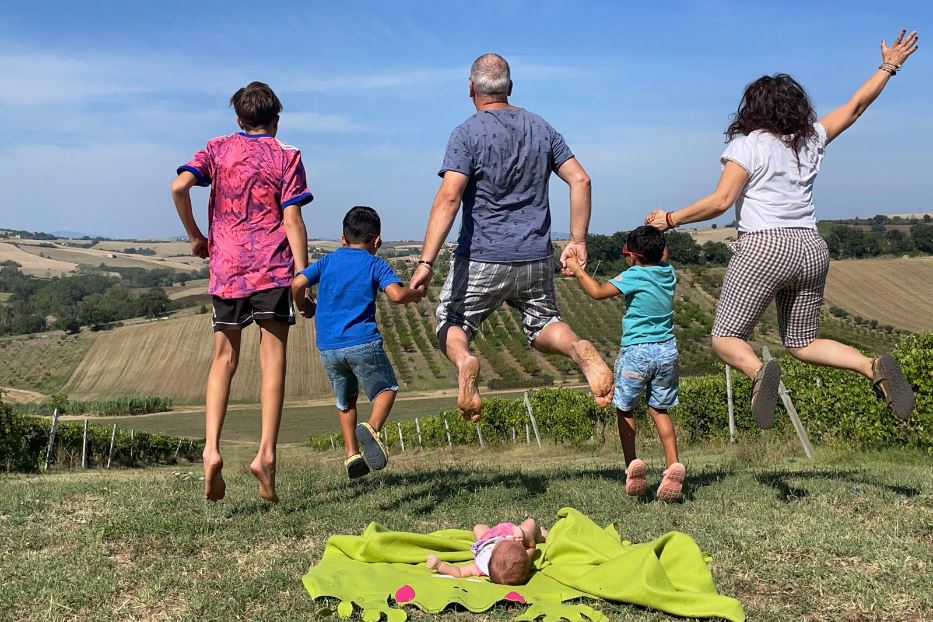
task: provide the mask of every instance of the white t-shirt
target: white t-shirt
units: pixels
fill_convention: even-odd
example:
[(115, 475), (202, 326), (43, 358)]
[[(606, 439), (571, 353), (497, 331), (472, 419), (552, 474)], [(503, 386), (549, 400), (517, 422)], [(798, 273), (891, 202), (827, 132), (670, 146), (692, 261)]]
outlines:
[(734, 161), (748, 172), (749, 177), (743, 190), (735, 204), (737, 229), (743, 232), (748, 232), (779, 228), (817, 228), (812, 199), (812, 188), (824, 154), (827, 137), (825, 127), (815, 122), (816, 135), (800, 148), (799, 164), (793, 152), (777, 137), (767, 132), (759, 130), (747, 135), (740, 135), (730, 141), (721, 157), (722, 166), (728, 161)]

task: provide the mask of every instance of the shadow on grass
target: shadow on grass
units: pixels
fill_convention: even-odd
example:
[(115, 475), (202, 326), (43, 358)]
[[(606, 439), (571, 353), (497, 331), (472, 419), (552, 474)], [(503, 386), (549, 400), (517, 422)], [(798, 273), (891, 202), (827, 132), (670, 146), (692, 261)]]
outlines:
[(847, 470), (797, 471), (780, 471), (760, 474), (756, 475), (757, 482), (775, 489), (778, 500), (789, 503), (807, 497), (810, 493), (805, 489), (794, 486), (787, 481), (793, 479), (816, 480), (820, 479), (838, 481), (848, 484), (872, 486), (885, 489), (895, 494), (909, 498), (918, 495), (921, 491), (917, 488), (893, 484), (888, 484), (869, 476), (857, 470), (851, 469)]

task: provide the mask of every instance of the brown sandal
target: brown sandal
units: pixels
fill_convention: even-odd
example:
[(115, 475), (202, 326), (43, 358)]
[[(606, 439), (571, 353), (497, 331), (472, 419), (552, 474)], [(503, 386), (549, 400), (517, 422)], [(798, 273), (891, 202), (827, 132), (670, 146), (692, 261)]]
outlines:
[(752, 386), (751, 414), (761, 429), (768, 429), (772, 427), (778, 393), (778, 389), (781, 379), (781, 371), (779, 363), (774, 359), (763, 364), (754, 378)]
[(907, 420), (915, 404), (915, 396), (909, 382), (904, 375), (897, 360), (893, 356), (884, 355), (876, 358), (872, 361), (873, 379), (873, 389), (876, 395), (888, 405), (900, 419)]

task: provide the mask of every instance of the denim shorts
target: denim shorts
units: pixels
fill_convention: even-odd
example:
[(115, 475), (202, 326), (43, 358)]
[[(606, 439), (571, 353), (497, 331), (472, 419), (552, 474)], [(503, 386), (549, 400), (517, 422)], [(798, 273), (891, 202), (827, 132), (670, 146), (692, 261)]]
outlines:
[(613, 402), (616, 407), (624, 412), (633, 410), (642, 394), (646, 391), (648, 405), (654, 408), (663, 410), (678, 405), (679, 370), (676, 338), (658, 343), (647, 343), (628, 346), (623, 346), (615, 364), (615, 386)]
[(359, 395), (359, 388), (361, 383), (371, 402), (380, 393), (387, 390), (398, 391), (398, 384), (391, 363), (386, 354), (381, 340), (342, 348), (320, 351), (323, 365), (336, 397), (336, 405), (338, 409), (344, 411), (348, 409), (348, 400)]

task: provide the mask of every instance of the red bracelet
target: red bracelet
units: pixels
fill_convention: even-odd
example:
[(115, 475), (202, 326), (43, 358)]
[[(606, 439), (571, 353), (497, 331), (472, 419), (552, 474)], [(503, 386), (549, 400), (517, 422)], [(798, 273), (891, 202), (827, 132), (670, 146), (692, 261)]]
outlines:
[(672, 229), (676, 228), (676, 224), (673, 221), (671, 214), (671, 212), (666, 212), (665, 215), (666, 224), (668, 228), (668, 229)]

